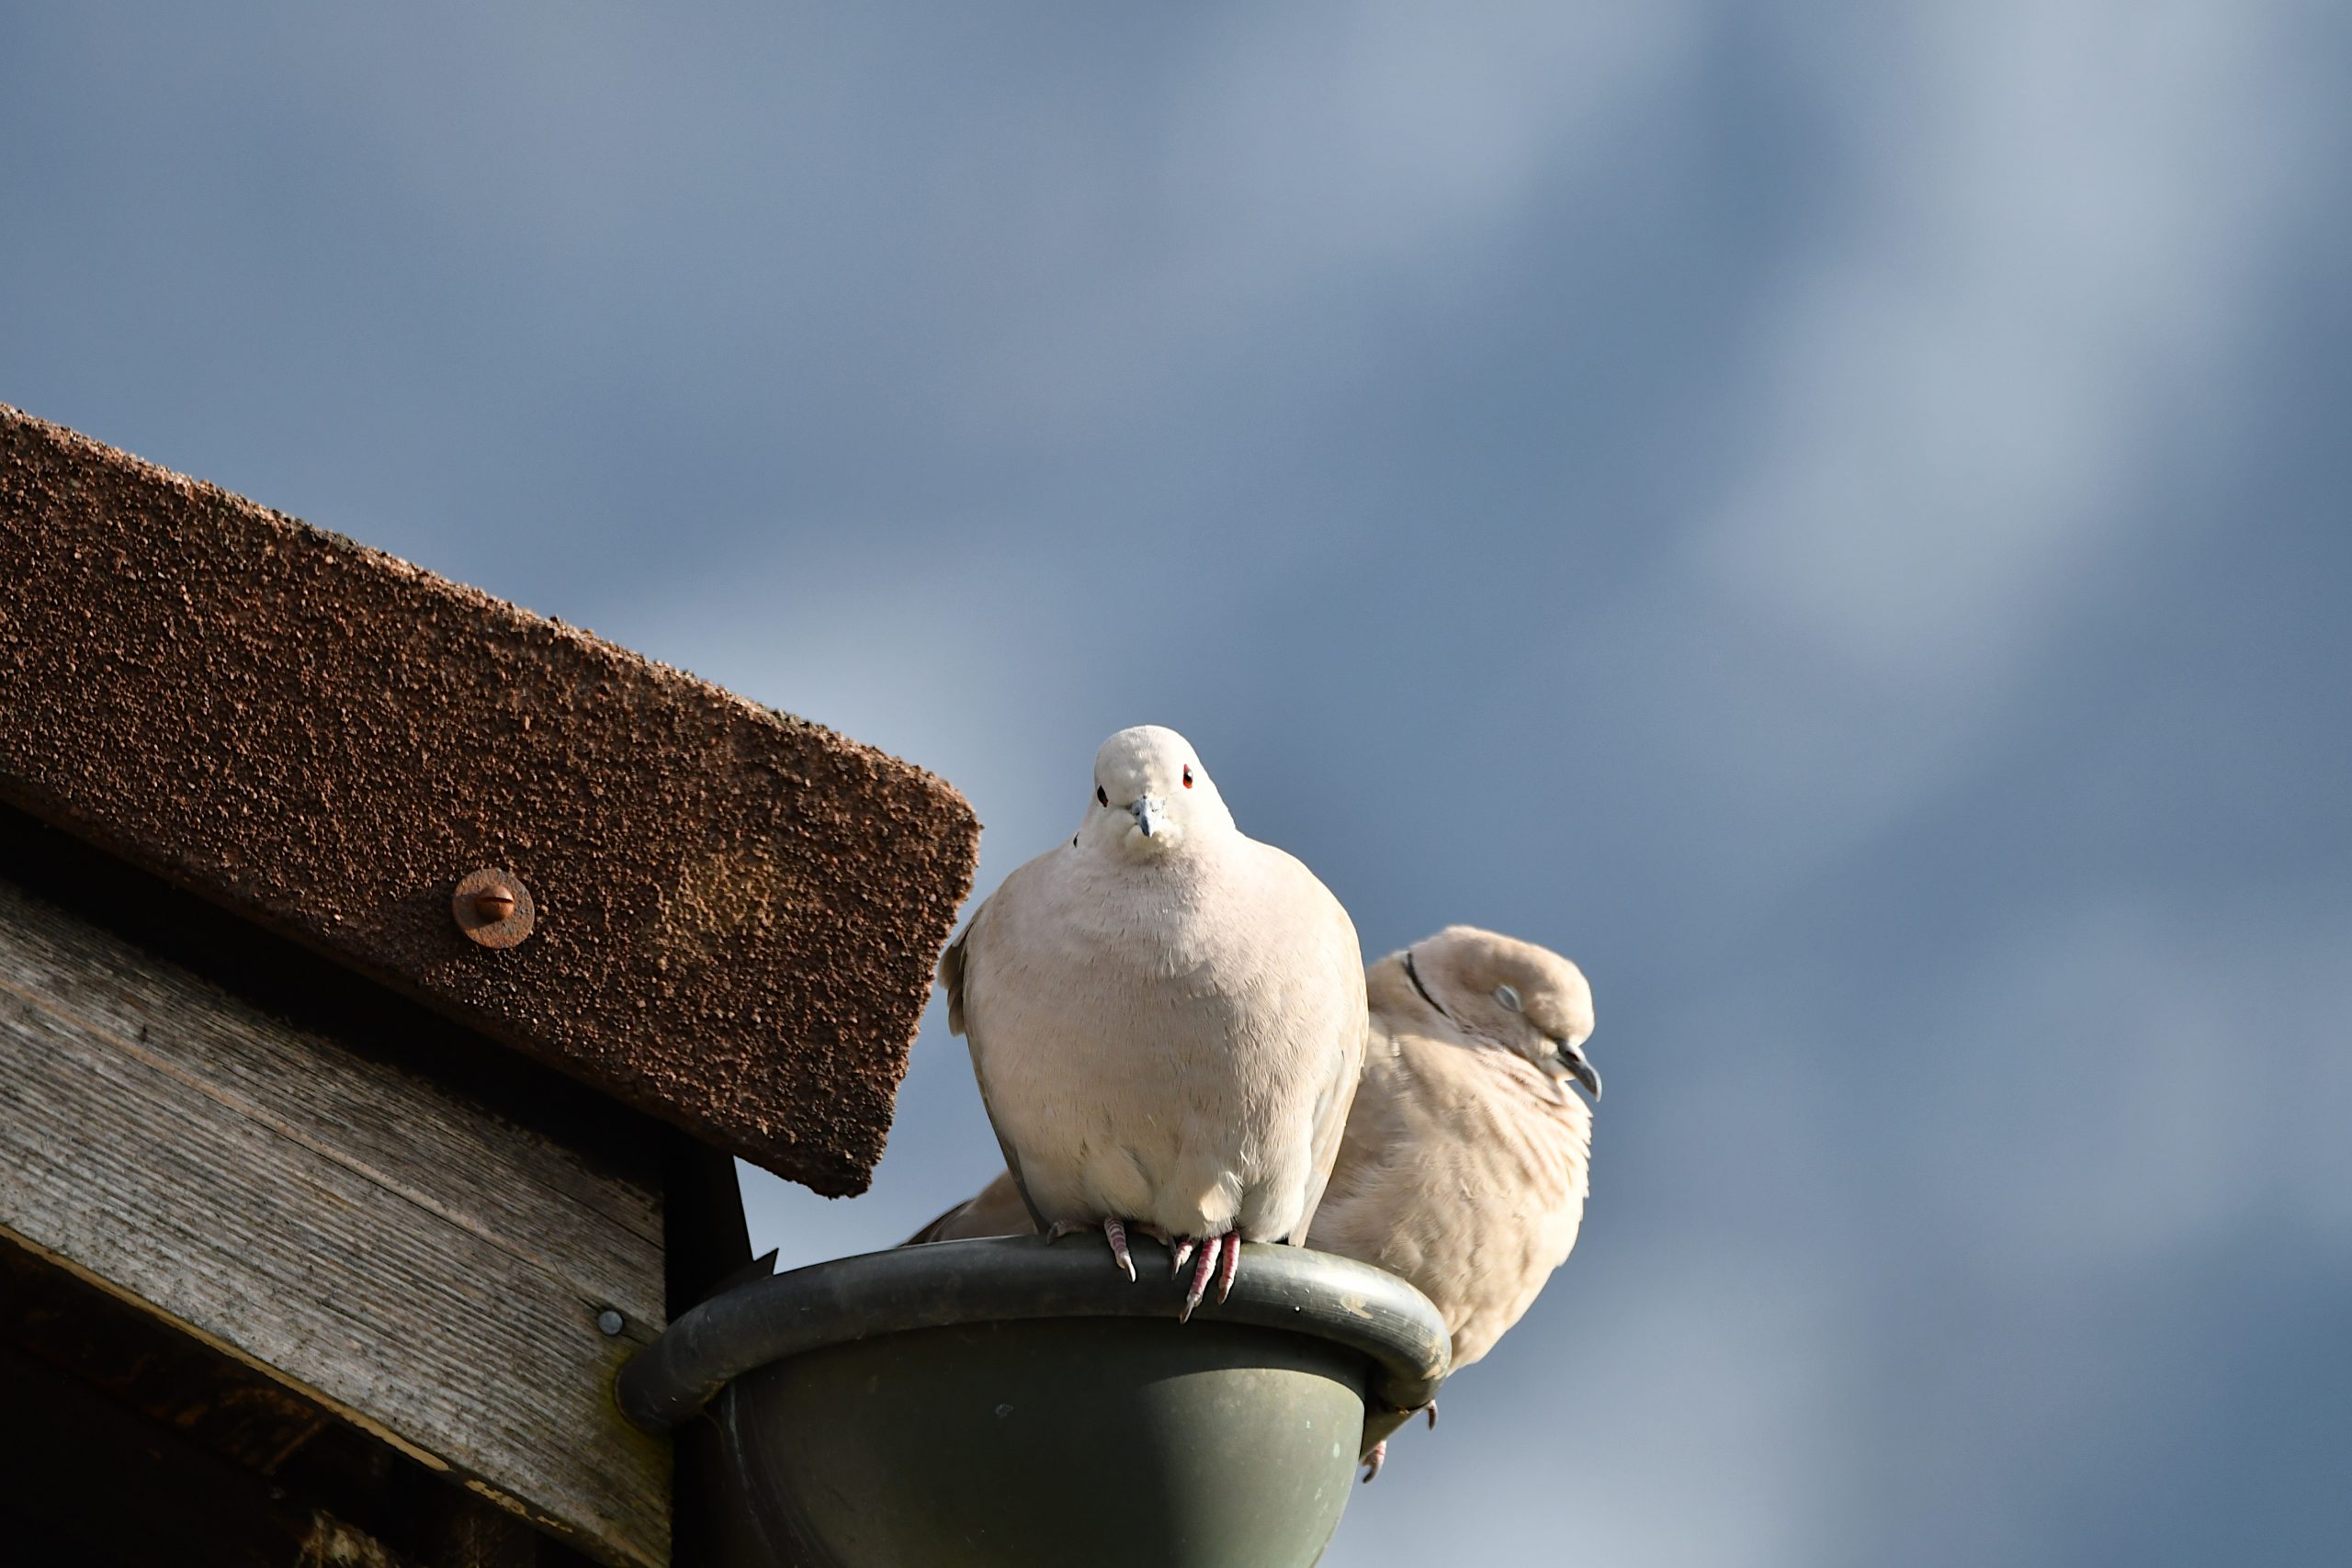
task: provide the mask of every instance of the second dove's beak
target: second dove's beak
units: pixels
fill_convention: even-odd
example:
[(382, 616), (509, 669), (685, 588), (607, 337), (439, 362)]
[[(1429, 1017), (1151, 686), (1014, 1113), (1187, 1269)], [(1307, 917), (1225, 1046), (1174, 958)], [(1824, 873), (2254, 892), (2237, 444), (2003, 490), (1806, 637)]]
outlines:
[(1580, 1046), (1562, 1041), (1558, 1046), (1558, 1052), (1563, 1065), (1570, 1077), (1583, 1087), (1592, 1100), (1597, 1103), (1602, 1096), (1601, 1079), (1596, 1069), (1586, 1056)]
[(1147, 795), (1135, 801), (1130, 809), (1141, 832), (1148, 838), (1155, 836), (1166, 818), (1165, 805), (1159, 797)]

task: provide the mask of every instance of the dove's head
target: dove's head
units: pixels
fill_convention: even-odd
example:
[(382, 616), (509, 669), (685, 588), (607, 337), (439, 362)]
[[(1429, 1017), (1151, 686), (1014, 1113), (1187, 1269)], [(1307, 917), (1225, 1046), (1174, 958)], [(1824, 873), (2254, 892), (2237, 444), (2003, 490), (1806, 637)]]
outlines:
[(1134, 859), (1164, 855), (1215, 834), (1233, 831), (1234, 822), (1215, 784), (1188, 741), (1172, 730), (1155, 725), (1120, 730), (1102, 744), (1094, 761), (1092, 796), (1079, 837), (1094, 847)]
[(1600, 1077), (1582, 1051), (1595, 1026), (1590, 986), (1577, 964), (1544, 948), (1477, 928), (1452, 925), (1405, 951), (1408, 976), (1426, 998), (1465, 1034), (1522, 1055), (1557, 1082), (1577, 1081), (1596, 1101), (1601, 1096)]

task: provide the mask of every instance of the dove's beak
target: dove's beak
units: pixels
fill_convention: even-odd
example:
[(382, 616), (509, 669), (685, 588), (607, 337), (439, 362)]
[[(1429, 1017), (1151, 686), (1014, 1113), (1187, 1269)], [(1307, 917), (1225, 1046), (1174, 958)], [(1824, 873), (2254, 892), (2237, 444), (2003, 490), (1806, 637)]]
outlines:
[(1602, 1096), (1602, 1086), (1600, 1075), (1578, 1045), (1563, 1041), (1557, 1046), (1562, 1064), (1570, 1077), (1583, 1087), (1592, 1100), (1597, 1103)]
[(1163, 802), (1158, 797), (1147, 795), (1134, 802), (1130, 808), (1139, 829), (1148, 838), (1155, 836), (1166, 819), (1166, 809)]

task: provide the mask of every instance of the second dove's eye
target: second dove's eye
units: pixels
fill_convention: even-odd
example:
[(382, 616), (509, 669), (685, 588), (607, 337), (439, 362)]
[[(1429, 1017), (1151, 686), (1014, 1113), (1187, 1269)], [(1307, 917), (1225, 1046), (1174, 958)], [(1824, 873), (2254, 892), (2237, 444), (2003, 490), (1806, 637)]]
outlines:
[(1098, 785), (1095, 794), (1095, 797), (1100, 805), (1107, 807), (1108, 803), (1107, 793), (1102, 786)]
[(1182, 782), (1184, 787), (1190, 788), (1193, 786), (1193, 772), (1190, 766), (1186, 764), (1182, 771)]

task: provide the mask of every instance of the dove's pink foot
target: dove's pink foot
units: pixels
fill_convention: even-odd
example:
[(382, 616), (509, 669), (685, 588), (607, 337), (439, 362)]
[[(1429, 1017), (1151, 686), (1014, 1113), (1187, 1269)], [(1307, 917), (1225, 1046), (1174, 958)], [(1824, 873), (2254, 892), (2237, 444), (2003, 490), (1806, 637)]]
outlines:
[[(1385, 1438), (1368, 1452), (1361, 1462), (1364, 1465), (1363, 1483), (1370, 1483), (1380, 1472), (1386, 1457), (1387, 1442)], [(1437, 1402), (1433, 1399), (1419, 1411), (1425, 1416), (1430, 1428), (1433, 1430), (1437, 1423)]]
[[(1107, 1241), (1116, 1267), (1122, 1269), (1130, 1282), (1136, 1281), (1137, 1276), (1126, 1238), (1125, 1225), (1119, 1218), (1106, 1217), (1101, 1223), (1100, 1227)], [(1048, 1245), (1065, 1235), (1091, 1230), (1097, 1227), (1081, 1222), (1056, 1221), (1047, 1231)]]
[[(1241, 1239), (1236, 1232), (1209, 1237), (1200, 1240), (1192, 1277), (1179, 1320), (1187, 1322), (1193, 1311), (1204, 1298), (1212, 1280), (1218, 1284), (1217, 1299), (1221, 1303), (1228, 1297), (1238, 1269)], [(1193, 1256), (1193, 1243), (1188, 1239), (1180, 1242), (1176, 1257), (1176, 1268), (1180, 1272), (1185, 1258)]]

